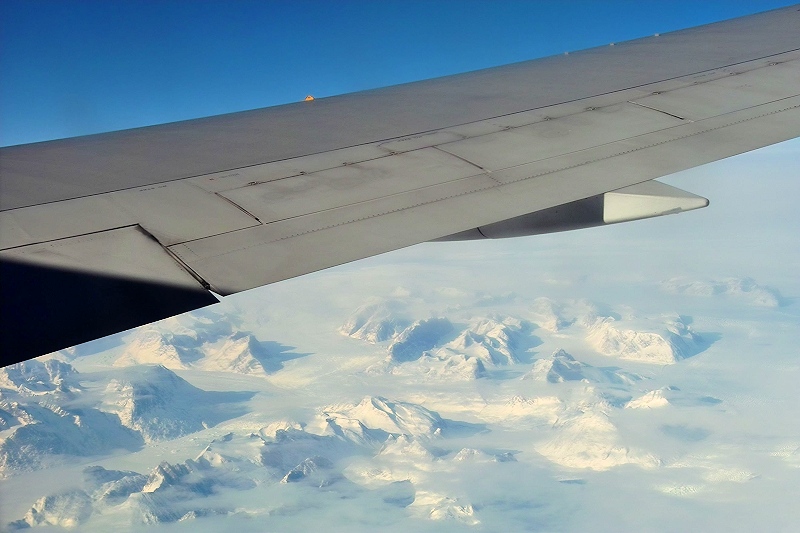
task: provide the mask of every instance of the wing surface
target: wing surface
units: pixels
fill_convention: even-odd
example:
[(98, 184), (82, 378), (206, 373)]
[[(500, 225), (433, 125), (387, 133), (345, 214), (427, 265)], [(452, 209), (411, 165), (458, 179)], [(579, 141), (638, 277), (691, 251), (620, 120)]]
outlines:
[[(224, 295), (606, 193), (800, 135), (800, 8), (795, 7), (571, 54), (377, 90), (246, 112), (145, 128), (0, 149), (0, 239), (3, 364), (7, 364), (214, 302), (209, 290)], [(62, 329), (49, 327), (54, 321), (70, 324)]]

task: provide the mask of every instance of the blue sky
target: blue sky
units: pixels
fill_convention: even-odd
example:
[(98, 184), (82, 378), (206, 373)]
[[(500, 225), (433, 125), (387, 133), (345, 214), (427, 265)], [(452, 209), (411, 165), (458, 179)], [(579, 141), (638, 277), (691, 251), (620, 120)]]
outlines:
[(789, 2), (777, 0), (741, 1), (585, 1), (517, 2), (461, 1), (326, 2), (94, 1), (2, 1), (0, 11), (0, 145), (10, 145), (166, 122), (297, 101), (309, 93), (321, 97), (466, 71), (640, 37), (780, 7)]

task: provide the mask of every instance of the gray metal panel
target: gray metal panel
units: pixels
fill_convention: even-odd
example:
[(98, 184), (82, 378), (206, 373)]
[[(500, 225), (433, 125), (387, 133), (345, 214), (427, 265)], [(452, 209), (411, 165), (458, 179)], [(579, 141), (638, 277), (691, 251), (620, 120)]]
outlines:
[(464, 135), (458, 134), (451, 131), (437, 131), (430, 133), (420, 134), (391, 141), (382, 143), (378, 146), (391, 152), (404, 152), (439, 145), (463, 139)]
[(88, 197), (0, 212), (0, 250), (8, 248), (43, 242), (96, 232), (118, 227), (136, 225), (136, 220), (129, 214), (122, 210), (106, 195)]
[(488, 170), (493, 171), (537, 161), (581, 150), (682, 124), (681, 120), (662, 113), (628, 103), (624, 103), (519, 127), (510, 130), (449, 143), (438, 148), (474, 163)]
[(409, 191), (474, 175), (481, 170), (473, 165), (433, 148), (427, 148), (318, 172), (226, 191), (219, 193), (259, 218), (263, 223), (267, 223), (358, 203)]
[(215, 292), (224, 295), (409, 245), (429, 240), (454, 224), (460, 226), (465, 217), (459, 207), (460, 199), (466, 198), (476, 191), (484, 191), (483, 199), (498, 204), (504, 200), (494, 187), (498, 184), (485, 174), (345, 207), (319, 212), (258, 227), (172, 246), (170, 250), (186, 264), (199, 273)]
[(443, 236), (617, 189), (793, 137), (800, 131), (800, 96), (790, 99), (675, 127), (501, 171), (471, 177), (357, 204), (298, 217), (263, 226), (173, 246), (171, 250), (220, 293), (227, 294)]
[[(140, 225), (162, 244), (167, 245), (253, 226), (260, 222), (227, 200), (184, 181), (140, 188), (0, 212), (0, 250), (108, 230), (125, 226)], [(86, 256), (86, 263), (91, 262), (91, 256)]]
[(383, 149), (374, 144), (367, 144), (280, 161), (247, 167), (231, 171), (219, 172), (188, 179), (186, 181), (211, 192), (221, 192), (246, 186), (258, 184), (321, 171), (355, 163), (367, 161), (392, 155), (390, 151)]
[[(493, 178), (506, 184), (519, 186), (505, 189), (515, 194), (522, 194), (528, 182), (535, 181), (544, 193), (568, 196), (575, 195), (575, 188), (605, 192), (666, 175), (795, 137), (800, 133), (800, 97), (785, 100), (669, 129), (539, 162), (507, 169), (492, 173)], [(579, 176), (582, 181), (561, 183), (559, 175)], [(621, 176), (639, 176), (638, 180), (628, 183)]]
[(794, 60), (739, 74), (734, 74), (715, 80), (634, 100), (635, 103), (688, 119), (699, 120), (727, 113), (769, 101), (774, 101), (796, 95), (800, 86), (800, 62), (795, 54)]
[(113, 202), (132, 215), (137, 222), (163, 245), (167, 245), (253, 226), (260, 224), (257, 220), (226, 200), (184, 181), (179, 181), (112, 193), (108, 195)]
[(757, 15), (595, 49), (437, 79), (265, 109), (99, 135), (0, 149), (0, 209), (9, 209), (214, 173), (363, 144), (392, 139), (576, 100), (715, 69), (800, 48), (800, 13), (795, 6)]

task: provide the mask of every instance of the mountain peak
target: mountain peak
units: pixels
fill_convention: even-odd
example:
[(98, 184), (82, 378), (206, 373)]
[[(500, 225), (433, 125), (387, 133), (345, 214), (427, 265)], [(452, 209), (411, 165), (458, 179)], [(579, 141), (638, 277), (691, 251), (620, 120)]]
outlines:
[(0, 389), (8, 389), (26, 395), (34, 395), (52, 392), (68, 392), (81, 389), (77, 377), (78, 373), (70, 364), (62, 362), (56, 359), (49, 359), (43, 362), (33, 359), (0, 368)]

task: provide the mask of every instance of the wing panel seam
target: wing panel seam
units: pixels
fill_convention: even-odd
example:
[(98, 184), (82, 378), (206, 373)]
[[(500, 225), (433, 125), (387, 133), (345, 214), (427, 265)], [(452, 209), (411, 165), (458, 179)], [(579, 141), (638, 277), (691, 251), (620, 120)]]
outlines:
[(104, 228), (99, 230), (75, 234), (57, 238), (44, 240), (17, 245), (1, 249), (0, 254), (3, 252), (15, 250), (31, 246), (35, 246), (45, 244), (52, 244), (56, 245), (60, 241), (100, 234), (105, 232), (134, 227), (142, 229), (148, 236), (158, 242), (151, 234), (142, 228), (140, 224), (134, 223)]

